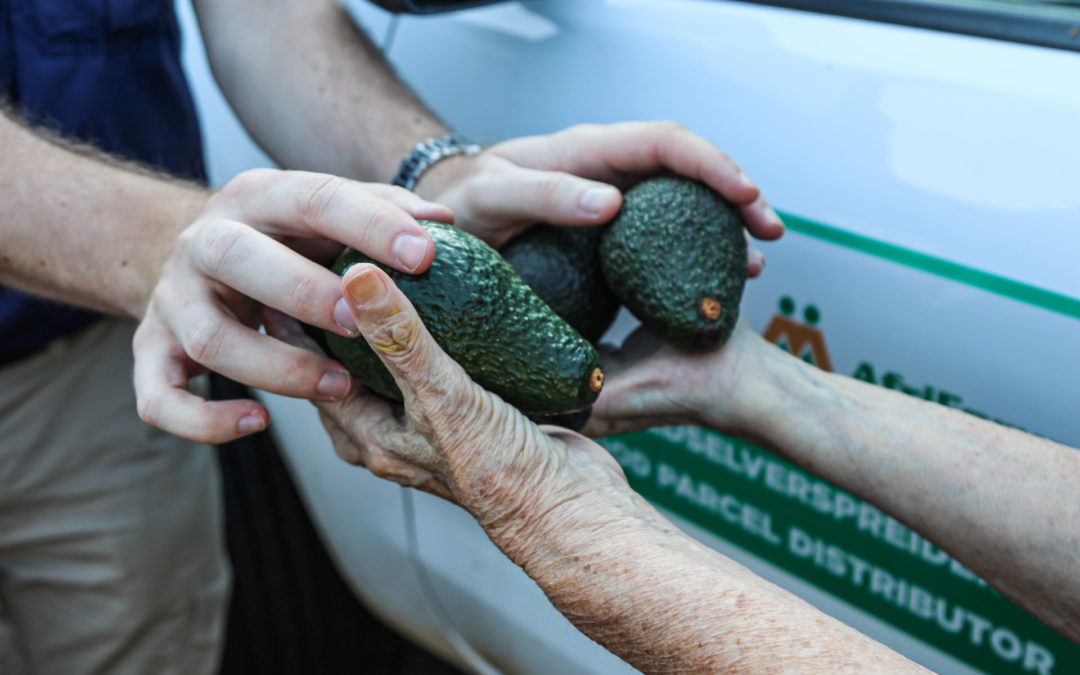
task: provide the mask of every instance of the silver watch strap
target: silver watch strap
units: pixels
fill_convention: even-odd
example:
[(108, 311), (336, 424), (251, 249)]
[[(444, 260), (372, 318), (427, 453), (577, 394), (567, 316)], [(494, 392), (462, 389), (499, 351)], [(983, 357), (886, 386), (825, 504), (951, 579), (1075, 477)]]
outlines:
[(458, 133), (452, 133), (441, 137), (429, 139), (417, 144), (401, 163), (391, 183), (411, 190), (415, 185), (425, 170), (441, 159), (459, 154), (472, 155), (479, 153), (483, 148), (479, 145), (468, 141)]

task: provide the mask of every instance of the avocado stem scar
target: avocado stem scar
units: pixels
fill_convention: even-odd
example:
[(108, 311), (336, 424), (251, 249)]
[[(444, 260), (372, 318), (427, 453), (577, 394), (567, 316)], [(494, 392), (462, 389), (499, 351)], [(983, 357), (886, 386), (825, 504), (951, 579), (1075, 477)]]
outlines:
[(722, 307), (719, 301), (711, 297), (707, 296), (701, 299), (698, 310), (702, 317), (709, 321), (714, 321), (718, 319), (722, 312)]
[(598, 393), (601, 389), (603, 385), (604, 376), (601, 368), (597, 367), (590, 372), (588, 384), (589, 388), (592, 393)]

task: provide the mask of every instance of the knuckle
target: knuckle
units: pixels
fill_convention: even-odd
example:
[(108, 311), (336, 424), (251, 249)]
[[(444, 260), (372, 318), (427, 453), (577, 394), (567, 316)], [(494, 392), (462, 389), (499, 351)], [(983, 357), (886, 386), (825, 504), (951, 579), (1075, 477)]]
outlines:
[(292, 279), (286, 300), (289, 308), (295, 308), (299, 312), (307, 312), (315, 308), (328, 306), (330, 308), (319, 313), (322, 315), (332, 316), (334, 299), (326, 298), (323, 292), (324, 287), (319, 278), (308, 274), (301, 274)]
[(176, 259), (190, 259), (194, 251), (198, 251), (202, 240), (206, 236), (205, 232), (208, 222), (207, 220), (200, 219), (182, 230), (177, 236), (170, 252), (170, 257), (165, 266), (171, 265)]
[(438, 445), (451, 452), (458, 452), (462, 446), (472, 447), (477, 430), (482, 430), (486, 440), (505, 431), (504, 405), (496, 398), (481, 394), (467, 377), (454, 381), (449, 377), (450, 373), (443, 372), (432, 375), (421, 405), (422, 417), (427, 426), (423, 431), (437, 440)]
[(374, 233), (382, 229), (384, 225), (392, 220), (395, 214), (395, 207), (386, 202), (380, 202), (365, 210), (364, 216), (357, 225), (360, 239), (365, 241), (372, 237)]
[(358, 449), (349, 445), (339, 443), (335, 443), (334, 448), (336, 453), (341, 460), (353, 466), (362, 467), (366, 466), (362, 452)]
[(317, 175), (306, 182), (299, 192), (297, 198), (297, 210), (300, 217), (305, 224), (312, 226), (322, 220), (337, 200), (337, 195), (347, 184), (347, 180), (337, 176)]
[(384, 320), (371, 331), (369, 339), (374, 349), (394, 362), (400, 367), (410, 372), (422, 373), (423, 350), (420, 349), (421, 326), (411, 313), (399, 310)]
[(561, 174), (555, 174), (538, 183), (536, 197), (546, 204), (555, 203), (555, 201), (563, 191), (564, 186), (567, 186), (570, 182), (567, 177)]
[(181, 341), (185, 352), (193, 360), (203, 365), (215, 364), (223, 346), (225, 327), (224, 323), (214, 316), (207, 315), (197, 318), (186, 325), (182, 331)]
[(193, 244), (203, 268), (208, 274), (219, 274), (240, 260), (242, 256), (242, 243), (250, 231), (245, 227), (225, 221), (221, 221), (212, 226), (205, 226), (197, 228), (194, 234)]
[(401, 186), (390, 186), (386, 193), (388, 199), (400, 204), (408, 204), (417, 201), (417, 197), (415, 193)]
[(316, 395), (316, 390), (321, 373), (306, 356), (297, 355), (286, 358), (278, 374), (275, 378), (280, 384), (280, 393), (308, 397)]
[(380, 478), (386, 479), (390, 479), (394, 477), (399, 473), (397, 464), (384, 454), (370, 448), (365, 458), (365, 466), (371, 473)]
[[(149, 326), (149, 322), (145, 317), (137, 326), (132, 338), (132, 349), (137, 361), (142, 350), (151, 343), (151, 334), (152, 330)], [(147, 311), (147, 316), (151, 316), (151, 311)], [(154, 294), (159, 293), (155, 288)]]
[(158, 426), (161, 418), (161, 403), (159, 397), (139, 394), (137, 394), (136, 408), (139, 418), (144, 422), (152, 426)]
[(273, 174), (271, 170), (262, 168), (244, 170), (232, 178), (221, 189), (219, 194), (226, 198), (244, 198), (255, 194), (263, 188), (269, 175)]
[(689, 129), (682, 123), (675, 120), (662, 120), (654, 123), (656, 130), (664, 134), (679, 134), (688, 133)]
[(507, 176), (508, 172), (505, 167), (501, 166), (490, 172), (486, 172), (469, 181), (465, 182), (460, 188), (463, 201), (473, 209), (478, 204), (483, 204), (485, 198), (490, 198), (491, 187)]
[(566, 134), (571, 136), (586, 135), (590, 135), (599, 130), (602, 125), (595, 123), (587, 123), (577, 123), (565, 129)]

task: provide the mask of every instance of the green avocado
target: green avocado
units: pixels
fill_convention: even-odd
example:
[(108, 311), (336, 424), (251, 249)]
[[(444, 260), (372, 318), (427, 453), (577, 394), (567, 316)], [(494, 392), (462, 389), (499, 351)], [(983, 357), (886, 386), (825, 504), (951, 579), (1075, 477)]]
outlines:
[(683, 350), (702, 351), (718, 348), (726, 342), (734, 329), (746, 280), (747, 248), (742, 217), (721, 195), (703, 183), (682, 177), (660, 177), (646, 180), (626, 192), (621, 210), (603, 236), (601, 244), (601, 264), (608, 285), (622, 302), (642, 323), (667, 342)]
[(533, 226), (509, 242), (501, 251), (503, 256), (538, 296), (585, 338), (595, 344), (614, 322), (620, 303), (605, 282), (600, 265), (600, 243), (604, 227), (559, 227), (545, 224)]
[[(596, 399), (604, 380), (599, 357), (594, 347), (539, 299), (497, 252), (479, 239), (452, 226), (420, 220), (436, 244), (436, 256), (429, 270), (419, 275), (408, 275), (377, 263), (412, 302), (424, 324), (441, 347), (464, 368), (474, 381), (529, 415), (546, 416), (586, 410)], [(347, 338), (328, 331), (324, 333), (331, 353), (364, 384), (379, 394), (399, 401), (403, 398), (393, 378), (363, 338)], [(352, 248), (345, 250), (331, 268), (340, 275), (357, 262), (376, 262)]]
[(530, 416), (531, 420), (538, 425), (548, 425), (561, 426), (576, 431), (581, 431), (586, 425), (592, 413), (592, 406), (580, 411), (551, 415), (534, 415)]

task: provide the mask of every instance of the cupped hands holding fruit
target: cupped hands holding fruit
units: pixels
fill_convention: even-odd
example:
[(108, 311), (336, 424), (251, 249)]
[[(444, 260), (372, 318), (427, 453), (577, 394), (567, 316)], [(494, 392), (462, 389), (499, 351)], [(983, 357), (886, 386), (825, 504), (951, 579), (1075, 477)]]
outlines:
[[(451, 221), (495, 246), (536, 222), (548, 222), (561, 226), (595, 226), (608, 222), (622, 205), (621, 189), (646, 176), (661, 173), (685, 174), (709, 184), (727, 198), (744, 218), (749, 234), (760, 239), (776, 239), (784, 228), (755, 185), (721, 150), (681, 125), (669, 122), (630, 122), (609, 125), (579, 125), (550, 135), (521, 138), (500, 143), (474, 156), (453, 156), (435, 164), (416, 185), (419, 196), (447, 205), (441, 207), (389, 186), (357, 183), (327, 175), (259, 170), (240, 175), (208, 199), (203, 195), (190, 223), (171, 245), (145, 305), (138, 309), (143, 322), (135, 339), (136, 383), (140, 413), (145, 421), (177, 434), (206, 442), (223, 442), (267, 427), (268, 412), (257, 400), (205, 401), (187, 390), (188, 379), (209, 369), (274, 393), (304, 397), (336, 398), (347, 394), (352, 383), (340, 366), (324, 356), (298, 352), (257, 333), (259, 306), (271, 306), (306, 322), (340, 334), (350, 333), (332, 274), (311, 261), (326, 262), (346, 243), (410, 273), (426, 269), (434, 250), (414, 217)], [(420, 265), (402, 264), (398, 259), (402, 240), (424, 244)], [(752, 249), (746, 266), (750, 277), (760, 272), (763, 258)]]
[[(712, 187), (738, 210), (751, 237), (763, 240), (777, 240), (784, 231), (783, 223), (752, 179), (716, 145), (675, 121), (633, 121), (605, 125), (579, 124), (551, 134), (523, 137), (501, 142), (474, 156), (455, 156), (440, 161), (426, 171), (414, 189), (421, 197), (453, 208), (457, 225), (498, 249), (533, 224), (547, 222), (559, 226), (594, 226), (608, 223), (620, 211), (622, 192), (651, 175), (681, 175)], [(763, 261), (759, 253), (751, 252), (749, 274), (756, 277)]]
[[(476, 383), (431, 337), (409, 299), (376, 267), (365, 262), (345, 270), (344, 293), (364, 338), (403, 394), (404, 416), (390, 402), (361, 390), (337, 403), (316, 403), (339, 456), (382, 477), (445, 497), (466, 508), (500, 549), (535, 580), (555, 606), (585, 633), (644, 672), (924, 672), (921, 668), (686, 536), (629, 488), (620, 468), (601, 446), (565, 428), (535, 425), (520, 411)], [(866, 500), (923, 535), (1034, 615), (1075, 641), (1080, 595), (1074, 538), (1063, 536), (1057, 522), (1071, 522), (1080, 512), (1080, 455), (1073, 449), (938, 405), (814, 368), (762, 339), (739, 321), (727, 342), (708, 351), (688, 351), (665, 343), (645, 327), (607, 356), (607, 386), (596, 403), (586, 431), (600, 435), (668, 424), (692, 424), (729, 432), (778, 451), (793, 462)], [(308, 338), (293, 324), (268, 316), (268, 329), (283, 340), (301, 343)], [(713, 320), (713, 313), (691, 303), (703, 321)], [(1061, 520), (1041, 517), (1052, 503)]]
[[(550, 420), (553, 415), (573, 415), (561, 423), (582, 425), (604, 381), (597, 354), (577, 328), (595, 340), (610, 324), (619, 300), (661, 337), (682, 349), (705, 351), (721, 347), (734, 329), (748, 268), (742, 217), (723, 197), (703, 183), (679, 177), (647, 179), (630, 190), (614, 223), (596, 235), (570, 236), (551, 228), (523, 235), (509, 253), (519, 272), (530, 280), (527, 284), (499, 254), (478, 239), (451, 226), (422, 223), (436, 244), (436, 257), (429, 270), (413, 278), (383, 266), (412, 301), (437, 342), (480, 384), (538, 420)], [(362, 382), (379, 394), (400, 400), (400, 393), (365, 341), (325, 332), (328, 347)], [(343, 275), (356, 263), (376, 261), (350, 248), (333, 265)], [(598, 301), (596, 289), (607, 291)]]
[[(686, 349), (706, 350), (719, 346), (729, 336), (737, 318), (739, 300), (747, 276), (761, 271), (762, 256), (747, 252), (747, 231), (764, 238), (779, 237), (784, 227), (755, 186), (722, 151), (680, 125), (669, 123), (625, 123), (606, 126), (580, 125), (549, 136), (524, 138), (499, 144), (475, 156), (449, 157), (434, 165), (418, 184), (423, 193), (455, 205), (460, 229), (423, 222), (437, 246), (432, 268), (414, 279), (383, 266), (416, 304), (419, 314), (436, 339), (479, 384), (505, 398), (536, 420), (557, 420), (573, 426), (583, 424), (602, 383), (602, 370), (591, 346), (610, 325), (620, 302), (666, 339)], [(327, 346), (366, 386), (383, 395), (401, 398), (384, 370), (364, 342), (326, 331)], [(465, 229), (496, 245), (540, 218), (569, 227), (539, 226), (510, 241), (504, 252), (518, 275), (484, 242), (466, 234)], [(362, 252), (349, 249), (333, 265), (340, 274), (357, 262), (376, 262)], [(641, 180), (641, 172), (681, 171), (703, 179), (664, 177)], [(626, 186), (638, 181), (625, 198), (603, 179)]]
[[(920, 672), (917, 666), (686, 536), (630, 489), (619, 466), (601, 445), (562, 427), (538, 426), (515, 408), (480, 386), (436, 344), (407, 296), (375, 265), (360, 262), (344, 273), (344, 291), (364, 340), (392, 377), (404, 400), (404, 417), (386, 399), (359, 391), (341, 401), (315, 403), (340, 457), (351, 463), (368, 467), (375, 475), (441, 496), (462, 506), (475, 518), (492, 542), (539, 585), (554, 606), (587, 635), (644, 672), (759, 672), (795, 669), (810, 672)], [(314, 347), (296, 323), (272, 312), (264, 318), (269, 332), (286, 342)], [(741, 345), (738, 330), (734, 339), (718, 354)]]

